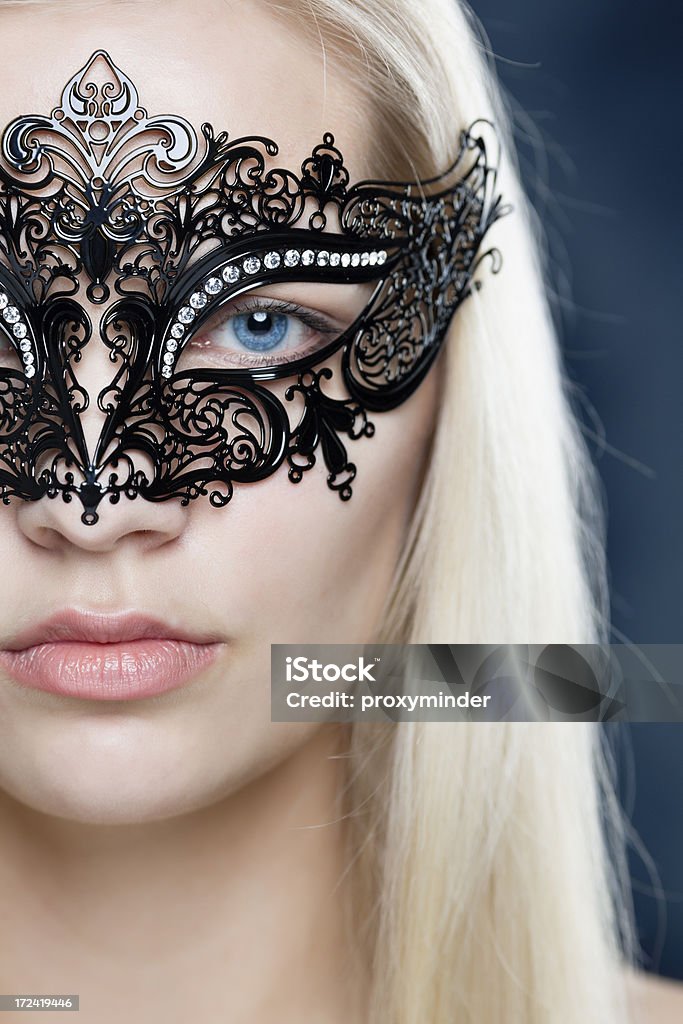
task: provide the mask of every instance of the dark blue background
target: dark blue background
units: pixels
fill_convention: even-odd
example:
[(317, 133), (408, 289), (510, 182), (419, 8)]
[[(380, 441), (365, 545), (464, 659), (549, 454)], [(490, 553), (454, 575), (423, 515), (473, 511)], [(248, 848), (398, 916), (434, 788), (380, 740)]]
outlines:
[[(683, 543), (681, 538), (683, 407), (680, 397), (683, 380), (681, 238), (681, 96), (681, 4), (676, 0), (631, 4), (617, 0), (572, 0), (571, 4), (534, 0), (475, 0), (473, 7), (490, 40), (498, 74), (516, 110), (517, 139), (527, 187), (539, 212), (550, 243), (552, 280), (568, 372), (600, 420), (584, 413), (586, 428), (605, 440), (592, 440), (591, 448), (599, 465), (607, 497), (614, 642), (681, 643)], [(618, 733), (623, 798), (653, 865), (637, 849), (631, 851), (634, 900), (645, 967), (683, 979), (683, 730), (679, 725), (607, 726)]]

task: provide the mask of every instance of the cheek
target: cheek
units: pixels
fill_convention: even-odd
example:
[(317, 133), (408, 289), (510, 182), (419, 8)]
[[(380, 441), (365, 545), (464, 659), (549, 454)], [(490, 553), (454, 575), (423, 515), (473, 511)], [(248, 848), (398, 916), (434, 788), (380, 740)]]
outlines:
[(369, 415), (375, 427), (374, 437), (345, 442), (349, 458), (357, 467), (351, 499), (343, 502), (326, 484), (327, 473), (319, 448), (316, 464), (297, 485), (290, 483), (285, 467), (261, 483), (237, 487), (228, 508), (217, 513), (199, 507), (189, 531), (192, 546), (212, 554), (198, 558), (209, 574), (208, 584), (214, 592), (217, 607), (223, 608), (228, 629), (256, 643), (365, 642), (373, 638), (410, 519), (429, 452), (437, 394), (437, 375), (432, 371), (408, 400), (394, 411)]

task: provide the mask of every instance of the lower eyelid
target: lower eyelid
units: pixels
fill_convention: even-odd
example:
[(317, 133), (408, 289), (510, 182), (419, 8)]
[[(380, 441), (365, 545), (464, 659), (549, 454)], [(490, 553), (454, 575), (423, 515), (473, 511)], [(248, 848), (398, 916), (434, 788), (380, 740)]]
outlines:
[(231, 362), (238, 364), (242, 367), (256, 369), (276, 365), (286, 365), (291, 362), (295, 362), (317, 351), (317, 347), (300, 351), (294, 350), (290, 358), (269, 358), (266, 356), (255, 356), (251, 357), (248, 353), (236, 352), (232, 353), (230, 357)]
[(302, 350), (293, 350), (288, 358), (280, 357), (251, 355), (246, 352), (234, 351), (226, 351), (227, 358), (222, 359), (216, 353), (216, 348), (209, 356), (213, 355), (215, 361), (213, 365), (218, 369), (225, 367), (225, 363), (229, 362), (233, 367), (237, 366), (246, 369), (257, 369), (261, 367), (277, 366), (295, 362), (319, 350), (324, 346), (316, 345)]

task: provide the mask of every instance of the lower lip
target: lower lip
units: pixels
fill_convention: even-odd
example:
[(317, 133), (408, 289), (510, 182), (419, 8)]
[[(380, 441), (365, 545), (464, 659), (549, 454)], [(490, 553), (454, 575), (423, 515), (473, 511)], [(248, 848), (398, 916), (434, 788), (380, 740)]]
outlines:
[(180, 687), (215, 660), (222, 644), (198, 644), (168, 639), (141, 639), (117, 643), (63, 642), (45, 643), (18, 651), (0, 651), (0, 663), (15, 681), (28, 687), (59, 695), (92, 700), (135, 700), (156, 696)]

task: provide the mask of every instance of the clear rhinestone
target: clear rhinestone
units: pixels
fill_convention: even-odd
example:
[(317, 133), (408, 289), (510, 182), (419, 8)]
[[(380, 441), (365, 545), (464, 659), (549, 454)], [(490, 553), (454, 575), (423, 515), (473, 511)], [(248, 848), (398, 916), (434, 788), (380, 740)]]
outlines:
[(361, 266), (365, 266), (369, 265), (370, 261), (370, 252), (365, 252), (361, 254)]
[(28, 338), (21, 341), (19, 347), (22, 352), (27, 352), (31, 350), (31, 343)]
[(261, 262), (259, 258), (255, 256), (250, 256), (243, 260), (243, 268), (245, 272), (251, 275), (258, 273), (261, 267)]
[(189, 324), (193, 321), (195, 317), (195, 313), (193, 309), (188, 306), (185, 306), (180, 309), (178, 313), (178, 319), (181, 323), (185, 324)]
[(301, 256), (301, 261), (303, 265), (308, 266), (312, 265), (315, 260), (315, 255), (314, 251), (310, 250), (304, 250)]
[(26, 351), (23, 355), (23, 360), (25, 365), (29, 365), (35, 363), (35, 357), (31, 351)]
[(27, 337), (28, 330), (27, 326), (23, 322), (19, 322), (14, 325), (13, 329), (13, 333), (16, 338), (21, 339)]
[(17, 322), (20, 318), (21, 314), (18, 308), (14, 306), (8, 306), (3, 312), (3, 317), (7, 323), (13, 324)]
[(387, 254), (385, 250), (378, 251), (378, 264), (381, 265), (385, 263), (387, 258)]
[(0, 292), (0, 310), (3, 310), (8, 304), (8, 296), (4, 292)]
[(170, 333), (173, 339), (180, 340), (184, 336), (185, 330), (184, 326), (180, 323), (175, 323), (172, 327)]
[(190, 298), (190, 305), (195, 309), (202, 309), (208, 303), (208, 298), (205, 292), (201, 291), (192, 294)]
[(349, 253), (343, 253), (341, 257), (341, 263), (343, 267), (349, 267), (351, 261), (351, 257)]
[(266, 254), (264, 258), (264, 263), (267, 269), (275, 269), (280, 266), (281, 258), (279, 253), (274, 251)]
[(161, 370), (162, 375), (166, 378), (170, 378), (172, 376), (173, 370), (171, 366), (164, 365)]
[(293, 267), (297, 266), (300, 260), (300, 254), (298, 250), (290, 249), (285, 253), (284, 262), (287, 267)]
[(178, 342), (172, 338), (167, 340), (166, 344), (166, 348), (169, 352), (173, 352), (177, 350)]
[(165, 352), (163, 358), (163, 362), (168, 366), (172, 366), (175, 360), (175, 355), (171, 352)]
[(353, 253), (351, 259), (351, 267), (358, 267), (360, 263), (360, 253)]
[(222, 283), (220, 279), (216, 277), (211, 277), (205, 282), (204, 287), (205, 291), (210, 295), (217, 295), (222, 289)]
[(328, 251), (322, 251), (318, 252), (317, 258), (317, 262), (318, 266), (327, 266), (330, 261), (330, 255)]
[(332, 252), (330, 255), (330, 267), (338, 267), (340, 264), (341, 258), (340, 254), (336, 252)]
[(25, 371), (25, 376), (28, 378), (32, 378), (35, 374), (35, 367), (31, 365), (30, 366), (26, 366)]
[(234, 284), (240, 279), (240, 269), (234, 265), (230, 265), (223, 268), (222, 275), (224, 281), (229, 284)]
[(370, 253), (370, 264), (374, 266), (375, 265), (377, 264), (378, 259), (378, 255), (377, 251), (374, 251)]

